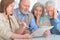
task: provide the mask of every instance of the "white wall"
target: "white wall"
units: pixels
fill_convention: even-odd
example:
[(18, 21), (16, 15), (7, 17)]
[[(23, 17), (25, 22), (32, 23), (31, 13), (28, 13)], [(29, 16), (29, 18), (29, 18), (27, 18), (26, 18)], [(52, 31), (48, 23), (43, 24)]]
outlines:
[[(43, 4), (45, 4), (46, 1), (49, 1), (47, 0), (30, 0), (30, 9), (28, 10), (31, 10), (33, 6), (37, 1)], [(56, 2), (56, 6), (59, 11), (60, 11), (60, 0), (53, 0)], [(13, 8), (17, 8), (18, 6), (19, 0), (15, 0), (15, 7)], [(1, 1), (2, 0), (0, 0), (0, 1)]]
[[(30, 12), (33, 6), (37, 1), (38, 0), (30, 0), (30, 10), (29, 8)], [(17, 8), (18, 6), (18, 4), (20, 0), (15, 0), (15, 7), (13, 8)], [(1, 1), (2, 0), (0, 0), (0, 1)]]
[(56, 6), (59, 11), (60, 11), (60, 0), (56, 0)]
[(38, 0), (30, 0), (30, 9), (28, 10), (31, 10), (33, 6), (37, 1)]
[[(56, 2), (56, 6), (57, 10), (59, 10), (60, 12), (60, 0), (52, 0)], [(46, 1), (49, 1), (47, 0), (39, 0), (37, 1), (45, 5)]]
[(49, 0), (38, 0), (38, 2), (42, 3), (44, 6), (46, 2), (47, 1)]
[[(30, 0), (30, 10), (29, 8), (30, 12), (33, 6), (37, 1), (38, 0)], [(15, 0), (15, 5), (16, 3), (15, 8), (19, 7), (18, 6), (19, 0)]]
[(17, 8), (18, 6), (18, 4), (20, 0), (15, 0), (15, 7), (13, 8)]

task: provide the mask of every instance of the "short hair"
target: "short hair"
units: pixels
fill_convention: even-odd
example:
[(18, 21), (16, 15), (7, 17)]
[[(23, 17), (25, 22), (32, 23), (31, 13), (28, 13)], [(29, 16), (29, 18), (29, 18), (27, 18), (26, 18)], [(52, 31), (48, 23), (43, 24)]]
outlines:
[(33, 14), (34, 16), (34, 9), (39, 6), (41, 6), (43, 10), (42, 11), (42, 15), (40, 16), (43, 16), (45, 11), (44, 12), (44, 8), (43, 4), (39, 3), (41, 2), (36, 2), (38, 3), (35, 3), (31, 11)]
[[(20, 0), (19, 4), (20, 3), (23, 1), (21, 0)], [(30, 1), (31, 0), (29, 0), (29, 1)]]
[(45, 4), (45, 7), (50, 6), (56, 6), (54, 1), (50, 0), (51, 1), (47, 1)]
[(20, 3), (23, 1), (21, 0), (20, 0), (19, 4)]

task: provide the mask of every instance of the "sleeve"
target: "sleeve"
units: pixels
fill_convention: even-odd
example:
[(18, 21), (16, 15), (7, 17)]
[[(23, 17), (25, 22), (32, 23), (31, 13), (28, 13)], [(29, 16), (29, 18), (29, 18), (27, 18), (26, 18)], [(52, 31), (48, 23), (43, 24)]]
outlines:
[[(55, 19), (50, 19), (53, 21), (50, 21), (55, 23), (52, 24), (57, 31), (60, 32), (60, 22), (59, 18)], [(52, 29), (52, 31), (53, 31), (53, 30)]]
[(60, 12), (58, 12), (58, 17), (55, 19), (53, 20), (57, 23), (56, 24), (60, 23)]
[(10, 38), (12, 33), (10, 29), (9, 31), (9, 27), (5, 25), (7, 24), (3, 24), (5, 23), (1, 20), (0, 21), (0, 37), (4, 37), (2, 38), (6, 39)]
[(36, 23), (35, 22), (34, 18), (33, 18), (30, 23), (30, 31), (33, 32), (38, 29), (38, 27)]
[(56, 24), (60, 23), (60, 21), (57, 17), (57, 19), (55, 19), (53, 20), (57, 23)]
[(57, 30), (60, 32), (60, 20), (57, 18), (58, 19), (54, 19), (54, 20), (56, 24), (55, 25)]

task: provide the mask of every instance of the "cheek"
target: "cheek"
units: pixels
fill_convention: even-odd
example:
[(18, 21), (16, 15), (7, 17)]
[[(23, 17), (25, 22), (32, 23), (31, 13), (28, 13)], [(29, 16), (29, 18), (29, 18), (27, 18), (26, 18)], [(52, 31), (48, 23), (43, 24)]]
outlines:
[(12, 10), (9, 6), (7, 9), (7, 12), (10, 12)]
[(29, 9), (28, 7), (24, 7), (23, 9), (26, 13)]
[(21, 6), (21, 11), (23, 11), (24, 13), (25, 7)]
[(34, 15), (36, 16), (37, 15), (37, 11), (34, 11)]
[(8, 9), (7, 7), (7, 13), (12, 14), (13, 10), (10, 6)]
[(21, 9), (24, 10), (26, 8), (22, 5), (21, 4)]
[(47, 14), (52, 15), (53, 15), (53, 12), (51, 11)]
[(48, 13), (49, 16), (53, 16), (53, 13)]
[(42, 11), (38, 13), (40, 14), (38, 15), (42, 15)]

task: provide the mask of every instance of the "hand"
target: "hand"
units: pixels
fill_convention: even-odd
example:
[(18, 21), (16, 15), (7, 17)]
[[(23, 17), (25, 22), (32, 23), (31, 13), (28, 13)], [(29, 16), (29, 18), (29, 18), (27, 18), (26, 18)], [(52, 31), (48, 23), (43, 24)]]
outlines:
[(20, 25), (19, 32), (17, 33), (23, 34), (26, 29), (29, 28), (26, 24), (27, 23), (21, 22), (20, 21)]
[(21, 34), (24, 34), (29, 33), (29, 30), (23, 30), (25, 31)]
[(25, 22), (20, 22), (20, 27), (25, 28), (29, 28), (26, 24)]
[(58, 15), (57, 11), (58, 10), (54, 8), (54, 19), (56, 19)]
[(38, 16), (40, 15), (36, 16), (36, 22), (39, 28), (40, 26), (40, 16)]
[(28, 38), (29, 39), (33, 37), (32, 35), (28, 34), (24, 34), (24, 38)]
[(36, 17), (37, 21), (40, 21), (40, 15), (39, 15), (37, 16)]
[(50, 34), (50, 30), (46, 30), (48, 31), (45, 31), (43, 35), (46, 37), (48, 37)]

